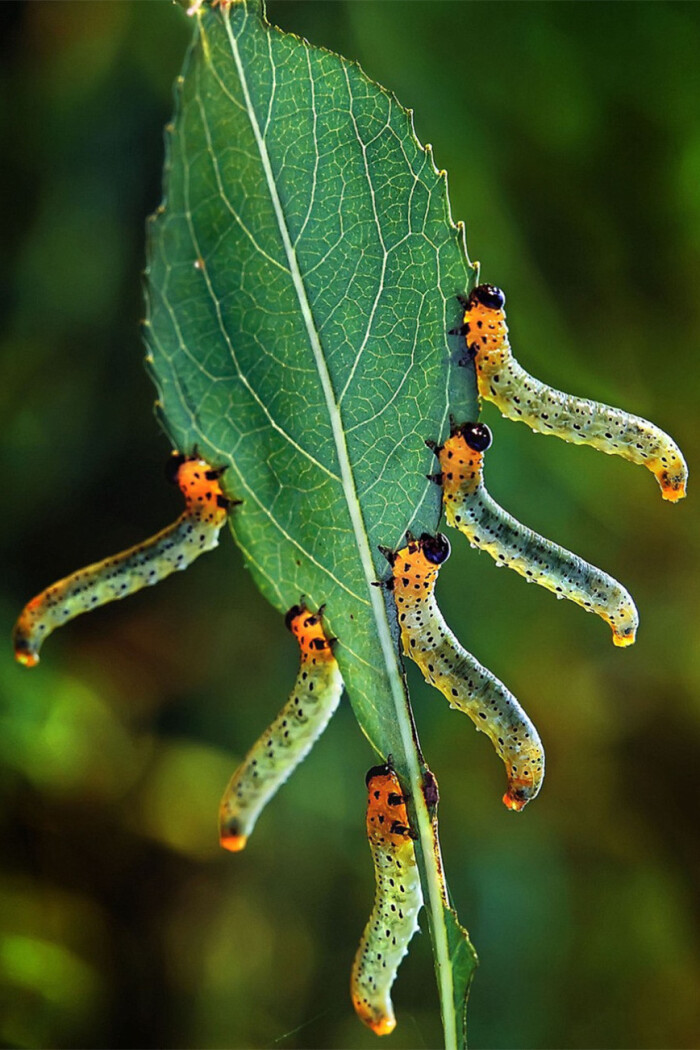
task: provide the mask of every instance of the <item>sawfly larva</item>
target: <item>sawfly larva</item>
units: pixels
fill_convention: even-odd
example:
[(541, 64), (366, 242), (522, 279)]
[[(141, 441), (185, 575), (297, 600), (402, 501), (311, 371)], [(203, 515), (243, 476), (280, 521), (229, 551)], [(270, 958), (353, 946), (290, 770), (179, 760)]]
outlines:
[(170, 575), (174, 571), (184, 569), (201, 554), (216, 547), (220, 531), (226, 521), (231, 502), (222, 492), (219, 480), (225, 468), (215, 469), (198, 457), (173, 453), (168, 465), (168, 477), (180, 487), (187, 507), (176, 522), (142, 543), (112, 557), (86, 567), (51, 585), (26, 605), (14, 627), (13, 640), (16, 660), (30, 668), (39, 663), (39, 650), (50, 633), (75, 617), (112, 601), (123, 598)]
[(366, 778), (368, 789), (366, 828), (374, 866), (376, 885), (374, 905), (357, 950), (351, 973), (351, 996), (355, 1010), (360, 1020), (378, 1035), (387, 1035), (395, 1028), (396, 1022), (390, 994), (399, 966), (418, 927), (417, 917), (423, 902), (413, 843), (404, 798), (398, 778), (389, 764), (370, 768)]
[(628, 591), (610, 576), (566, 549), (548, 540), (520, 523), (490, 497), (483, 480), (483, 455), (491, 443), (491, 432), (484, 423), (466, 423), (452, 426), (450, 438), (440, 447), (432, 445), (440, 461), (441, 473), (435, 477), (442, 485), (445, 516), (449, 525), (460, 530), (472, 545), (488, 552), (496, 562), (513, 569), (530, 582), (534, 582), (598, 615), (610, 625), (615, 646), (626, 646), (634, 643), (638, 621), (637, 610)]
[(436, 602), (434, 589), (440, 565), (449, 557), (450, 545), (445, 536), (423, 534), (419, 540), (410, 539), (407, 546), (395, 553), (381, 549), (392, 565), (393, 577), (391, 583), (396, 604), (404, 652), (417, 663), (427, 681), (443, 693), (452, 706), (468, 714), (479, 730), (487, 734), (506, 767), (508, 788), (502, 800), (509, 809), (519, 811), (539, 793), (544, 774), (544, 752), (536, 729), (516, 699), (496, 677), (463, 648), (446, 623)]
[(301, 658), (300, 668), (291, 696), (277, 717), (250, 750), (232, 777), (220, 804), (220, 843), (225, 848), (236, 853), (243, 849), (263, 808), (306, 756), (327, 725), (339, 703), (343, 688), (343, 681), (332, 650), (332, 640), (327, 637), (322, 626), (322, 609), (314, 615), (301, 605), (289, 610), (285, 621), (299, 643)]
[(550, 387), (525, 371), (512, 354), (505, 314), (505, 294), (494, 286), (485, 284), (475, 287), (468, 297), (459, 297), (464, 310), (463, 324), (451, 333), (465, 336), (468, 355), (475, 363), (478, 387), (481, 397), (494, 403), (502, 414), (510, 419), (523, 421), (536, 432), (555, 435), (568, 442), (589, 445), (608, 454), (613, 454), (643, 465), (656, 476), (664, 499), (674, 502), (686, 496), (687, 467), (680, 449), (666, 433), (645, 419), (597, 402), (576, 397)]

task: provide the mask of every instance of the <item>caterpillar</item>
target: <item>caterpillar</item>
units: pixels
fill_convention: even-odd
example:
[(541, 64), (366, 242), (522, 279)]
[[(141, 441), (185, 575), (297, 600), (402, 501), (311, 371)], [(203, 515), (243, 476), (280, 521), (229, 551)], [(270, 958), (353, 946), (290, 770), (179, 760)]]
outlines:
[(286, 624), (298, 640), (301, 656), (300, 669), (290, 698), (274, 721), (253, 746), (232, 777), (221, 801), (219, 814), (220, 842), (223, 847), (234, 852), (243, 850), (263, 808), (304, 758), (323, 731), (338, 705), (343, 689), (343, 681), (333, 653), (334, 639), (327, 638), (322, 625), (322, 609), (314, 615), (302, 605), (291, 607), (286, 617)]
[(374, 905), (360, 942), (351, 971), (351, 996), (355, 1010), (360, 1020), (378, 1035), (387, 1035), (395, 1028), (396, 1022), (390, 994), (399, 966), (418, 927), (417, 917), (423, 902), (412, 837), (400, 782), (389, 764), (370, 768), (366, 778), (368, 793), (366, 828), (375, 871), (376, 887)]
[(464, 309), (463, 323), (451, 333), (465, 335), (469, 359), (474, 359), (480, 396), (494, 403), (506, 418), (523, 421), (536, 432), (555, 435), (568, 442), (589, 445), (608, 454), (617, 455), (646, 467), (656, 476), (664, 499), (675, 503), (686, 496), (687, 467), (680, 449), (667, 434), (649, 421), (615, 408), (589, 400), (575, 397), (550, 387), (527, 373), (513, 356), (509, 341), (505, 312), (505, 295), (499, 288), (486, 284), (475, 287), (468, 297), (458, 297)]
[(176, 522), (142, 543), (114, 556), (79, 570), (45, 589), (24, 607), (13, 629), (14, 656), (23, 665), (33, 668), (39, 661), (39, 651), (46, 638), (56, 629), (81, 614), (131, 594), (166, 577), (176, 570), (184, 569), (201, 554), (216, 547), (220, 530), (226, 521), (231, 502), (222, 492), (219, 480), (226, 468), (214, 469), (199, 457), (173, 453), (166, 468), (167, 478), (178, 485), (185, 499), (185, 510)]
[(434, 589), (440, 565), (450, 556), (450, 545), (445, 536), (424, 534), (417, 540), (410, 538), (407, 546), (394, 553), (381, 549), (392, 565), (393, 576), (389, 583), (395, 598), (404, 653), (416, 662), (428, 683), (439, 689), (454, 707), (466, 713), (480, 730), (487, 734), (506, 767), (508, 787), (502, 801), (510, 810), (519, 811), (538, 794), (544, 775), (544, 752), (536, 729), (516, 699), (498, 679), (463, 648), (444, 620), (434, 596)]
[(485, 424), (468, 422), (461, 425), (453, 424), (449, 439), (440, 447), (430, 443), (440, 461), (441, 473), (435, 477), (442, 484), (445, 516), (449, 525), (460, 530), (473, 545), (488, 552), (497, 563), (506, 565), (528, 580), (534, 582), (598, 615), (611, 626), (614, 645), (625, 646), (634, 643), (638, 621), (637, 609), (627, 590), (610, 576), (566, 549), (546, 539), (520, 523), (493, 500), (486, 489), (483, 479), (483, 458), (492, 441), (491, 431)]

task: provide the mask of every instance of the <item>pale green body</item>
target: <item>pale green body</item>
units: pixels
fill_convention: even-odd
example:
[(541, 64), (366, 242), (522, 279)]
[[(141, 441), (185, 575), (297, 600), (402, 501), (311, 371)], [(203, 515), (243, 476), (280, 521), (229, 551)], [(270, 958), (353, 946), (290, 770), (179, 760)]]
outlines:
[(343, 689), (343, 681), (335, 659), (319, 659), (314, 662), (308, 657), (303, 659), (291, 696), (276, 718), (249, 751), (231, 779), (221, 802), (220, 821), (222, 839), (241, 839), (240, 849), (252, 831), (263, 808), (306, 756), (327, 725), (338, 705)]
[(207, 507), (196, 506), (183, 514), (175, 523), (144, 542), (124, 552), (88, 566), (53, 584), (27, 605), (14, 628), (13, 637), (16, 650), (25, 659), (36, 662), (41, 645), (54, 630), (78, 616), (117, 599), (121, 599), (161, 580), (175, 571), (185, 569), (201, 554), (216, 547), (225, 516)]
[(634, 642), (639, 620), (635, 604), (626, 589), (612, 577), (573, 553), (524, 526), (492, 499), (479, 475), (472, 479), (468, 478), (456, 489), (445, 487), (444, 510), (448, 524), (460, 530), (474, 546), (486, 551), (496, 562), (512, 569), (529, 581), (535, 583), (599, 616), (610, 624), (616, 644), (623, 645)]
[(418, 928), (418, 917), (423, 901), (412, 840), (408, 838), (398, 847), (391, 842), (379, 843), (370, 838), (370, 846), (375, 870), (376, 886), (374, 904), (354, 961), (351, 982), (353, 997), (364, 1020), (372, 1026), (387, 1026), (380, 1034), (393, 1028), (394, 1016), (390, 993), (401, 961), (407, 952), (410, 941)]
[[(417, 573), (408, 559), (404, 562), (400, 551), (394, 567), (394, 593), (405, 652), (417, 663), (428, 682), (440, 690), (453, 707), (467, 713), (478, 729), (488, 735), (506, 767), (509, 785), (504, 801), (510, 808), (519, 809), (538, 794), (544, 774), (544, 752), (537, 730), (517, 700), (505, 685), (463, 648), (444, 620), (434, 596), (437, 567)], [(403, 564), (410, 566), (403, 576)]]

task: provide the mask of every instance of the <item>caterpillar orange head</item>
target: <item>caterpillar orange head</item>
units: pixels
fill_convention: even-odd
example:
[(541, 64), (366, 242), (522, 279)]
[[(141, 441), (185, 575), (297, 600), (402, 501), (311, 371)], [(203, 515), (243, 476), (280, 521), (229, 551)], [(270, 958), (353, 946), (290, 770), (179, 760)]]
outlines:
[(303, 660), (306, 656), (323, 654), (325, 658), (332, 658), (333, 648), (338, 639), (329, 637), (325, 633), (322, 620), (325, 604), (321, 605), (316, 613), (309, 612), (302, 597), (300, 604), (292, 607), (285, 615), (285, 622), (287, 627), (295, 637), (300, 647)]
[(218, 481), (228, 469), (228, 465), (217, 467), (211, 467), (199, 454), (196, 445), (192, 454), (187, 455), (177, 451), (172, 452), (165, 465), (165, 474), (168, 481), (173, 484), (178, 484), (180, 480), (180, 471), (185, 464), (197, 465), (199, 469), (203, 471), (204, 477), (207, 481)]

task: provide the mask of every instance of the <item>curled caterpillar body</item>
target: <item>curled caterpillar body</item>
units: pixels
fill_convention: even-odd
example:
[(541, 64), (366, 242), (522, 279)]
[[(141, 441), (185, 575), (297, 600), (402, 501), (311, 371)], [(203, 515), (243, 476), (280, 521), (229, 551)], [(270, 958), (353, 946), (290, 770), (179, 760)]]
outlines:
[(287, 614), (287, 624), (299, 643), (301, 658), (300, 669), (291, 696), (275, 720), (252, 747), (234, 774), (221, 801), (219, 819), (221, 846), (233, 852), (242, 851), (263, 808), (304, 758), (323, 731), (338, 705), (343, 689), (343, 681), (332, 650), (332, 642), (323, 631), (321, 612), (312, 614), (302, 606), (295, 606)]
[(675, 503), (686, 495), (687, 467), (680, 449), (667, 434), (649, 421), (615, 408), (590, 400), (578, 398), (548, 386), (526, 372), (512, 355), (505, 314), (505, 294), (491, 285), (479, 285), (466, 300), (463, 324), (458, 331), (465, 336), (469, 355), (475, 362), (478, 387), (481, 396), (495, 404), (505, 417), (522, 421), (539, 433), (555, 435), (569, 442), (589, 445), (605, 453), (617, 455), (646, 467), (656, 476), (664, 499)]
[(486, 489), (483, 479), (483, 457), (492, 440), (489, 427), (479, 423), (466, 423), (452, 428), (451, 436), (437, 452), (440, 461), (445, 516), (449, 525), (460, 530), (473, 545), (488, 552), (495, 561), (513, 569), (526, 579), (534, 582), (598, 615), (611, 626), (614, 645), (625, 646), (634, 643), (638, 621), (637, 609), (627, 590), (610, 576), (566, 549), (548, 540), (520, 523), (493, 500)]
[(174, 571), (186, 568), (201, 554), (217, 546), (219, 533), (226, 520), (230, 503), (221, 490), (219, 479), (223, 471), (212, 468), (203, 460), (174, 453), (168, 465), (168, 476), (179, 486), (185, 499), (186, 509), (176, 522), (149, 539), (119, 554), (82, 569), (48, 587), (25, 606), (13, 629), (13, 641), (16, 660), (30, 668), (38, 663), (41, 645), (52, 631), (81, 614), (131, 594), (168, 576)]
[(433, 596), (439, 567), (449, 556), (450, 546), (445, 536), (432, 537), (425, 534), (418, 540), (412, 540), (393, 557), (393, 588), (404, 652), (418, 664), (426, 680), (440, 690), (454, 707), (468, 714), (479, 730), (487, 734), (506, 767), (508, 787), (502, 801), (511, 810), (519, 811), (538, 794), (544, 775), (544, 752), (536, 729), (516, 699), (500, 681), (463, 648), (446, 623)]
[(351, 998), (359, 1019), (378, 1035), (387, 1035), (395, 1028), (396, 1022), (390, 995), (399, 965), (418, 926), (417, 917), (423, 902), (412, 839), (404, 799), (398, 779), (389, 765), (372, 768), (368, 774), (367, 833), (375, 870), (376, 888), (374, 905), (355, 957), (351, 975)]

